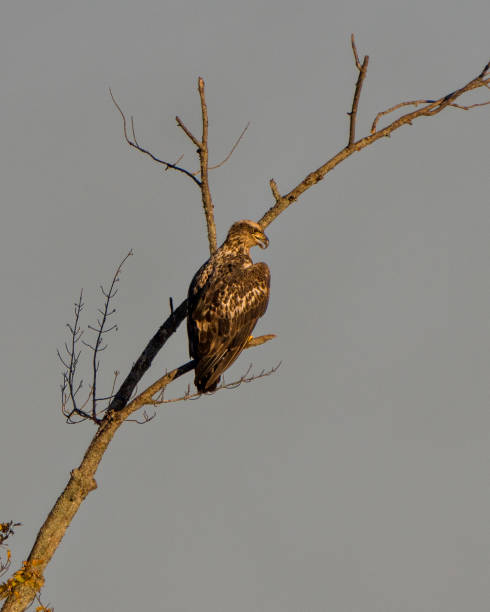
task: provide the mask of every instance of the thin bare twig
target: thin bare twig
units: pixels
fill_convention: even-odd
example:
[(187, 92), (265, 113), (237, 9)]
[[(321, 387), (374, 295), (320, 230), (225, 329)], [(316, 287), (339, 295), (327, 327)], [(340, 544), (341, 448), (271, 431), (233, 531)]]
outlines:
[(278, 202), (281, 200), (281, 196), (276, 182), (274, 179), (270, 179), (269, 184), (275, 200)]
[(224, 165), (230, 158), (236, 149), (243, 137), (250, 125), (250, 122), (248, 122), (233, 146), (226, 157), (219, 163), (215, 165), (209, 167), (208, 170), (213, 170), (218, 168)]
[(198, 150), (202, 147), (202, 143), (196, 138), (183, 122), (178, 115), (175, 117), (177, 124), (184, 132), (188, 137), (195, 145), (198, 149)]
[(369, 60), (369, 56), (365, 56), (361, 66), (355, 42), (354, 34), (351, 34), (351, 44), (354, 56), (356, 66), (359, 72), (352, 104), (352, 108), (349, 114), (350, 118), (349, 123), (349, 134), (348, 147), (351, 147), (355, 141), (356, 120), (360, 96), (363, 84), (367, 71)]
[(351, 45), (354, 56), (355, 65), (359, 72), (363, 69), (360, 62), (358, 53), (357, 48), (355, 42), (355, 37), (353, 33), (351, 33)]
[(229, 383), (225, 383), (224, 379), (222, 383), (217, 389), (229, 389), (227, 390), (235, 389), (243, 383), (248, 383), (261, 378), (267, 377), (273, 374), (281, 367), (282, 361), (279, 361), (277, 365), (272, 367), (268, 370), (263, 370), (258, 374), (253, 374), (249, 375), (252, 368), (252, 363), (249, 367), (244, 375), (238, 379)]
[[(80, 318), (83, 307), (83, 289), (80, 294), (79, 299), (74, 305), (74, 320), (73, 324), (67, 324), (70, 336), (69, 343), (65, 342), (64, 346), (66, 357), (62, 355), (60, 350), (57, 350), (58, 357), (64, 368), (62, 376), (63, 378), (61, 386), (61, 409), (68, 422), (72, 422), (72, 418), (75, 413), (78, 416), (83, 420), (91, 417), (81, 408), (79, 408), (77, 401), (77, 396), (83, 385), (83, 380), (76, 381), (77, 369), (81, 353), (78, 348), (78, 344), (83, 334), (80, 325)], [(70, 401), (72, 407), (70, 410), (66, 407)], [(85, 407), (87, 402), (83, 402)]]
[(397, 110), (400, 108), (407, 106), (412, 105), (416, 107), (422, 104), (427, 104), (435, 101), (431, 101), (424, 99), (418, 99), (420, 100), (407, 101), (401, 102), (385, 110), (378, 113), (375, 118), (371, 127), (371, 134), (376, 132), (378, 122), (380, 118)]
[(143, 410), (143, 418), (141, 419), (133, 419), (129, 418), (124, 422), (130, 422), (142, 425), (148, 423), (153, 420), (156, 416), (156, 411), (154, 411), (152, 415), (149, 415), (146, 410)]
[(188, 170), (175, 164), (160, 159), (148, 150), (139, 145), (135, 136), (134, 127), (134, 121), (131, 116), (131, 127), (133, 136), (133, 140), (129, 137), (127, 127), (127, 120), (125, 115), (118, 103), (117, 103), (110, 88), (109, 91), (113, 102), (122, 117), (124, 137), (128, 145), (148, 156), (156, 162), (165, 166), (165, 170), (173, 169), (186, 175), (190, 178), (201, 188), (201, 182)]
[(490, 100), (482, 103), (477, 103), (469, 105), (462, 105), (455, 103), (450, 104), (450, 106), (456, 108), (464, 110), (469, 110), (473, 108), (489, 105), (490, 105)]
[(114, 373), (114, 377), (111, 391), (110, 395), (110, 399), (112, 399), (114, 396), (114, 392), (117, 380), (119, 375), (119, 371), (115, 370)]

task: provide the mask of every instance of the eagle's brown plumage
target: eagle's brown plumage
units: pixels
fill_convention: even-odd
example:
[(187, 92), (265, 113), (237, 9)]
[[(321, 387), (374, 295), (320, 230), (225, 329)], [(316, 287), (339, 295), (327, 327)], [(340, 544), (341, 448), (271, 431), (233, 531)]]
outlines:
[(195, 361), (195, 385), (200, 392), (216, 390), (221, 374), (235, 361), (245, 346), (258, 319), (265, 313), (269, 298), (270, 274), (268, 266), (263, 262), (254, 264), (249, 253), (250, 248), (256, 244), (266, 249), (269, 241), (258, 224), (249, 220), (243, 220), (232, 224), (225, 241), (201, 268), (196, 273), (190, 285), (188, 293), (188, 312), (187, 323), (190, 355)]

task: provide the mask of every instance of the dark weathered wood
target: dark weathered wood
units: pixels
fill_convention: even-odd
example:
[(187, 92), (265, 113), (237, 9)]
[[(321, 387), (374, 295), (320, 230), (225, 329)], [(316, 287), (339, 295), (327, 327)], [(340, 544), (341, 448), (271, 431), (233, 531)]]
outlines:
[(187, 315), (187, 300), (184, 300), (172, 313), (162, 325), (147, 345), (135, 363), (107, 409), (118, 411), (124, 408), (138, 383), (149, 368), (153, 360), (169, 338), (178, 328)]

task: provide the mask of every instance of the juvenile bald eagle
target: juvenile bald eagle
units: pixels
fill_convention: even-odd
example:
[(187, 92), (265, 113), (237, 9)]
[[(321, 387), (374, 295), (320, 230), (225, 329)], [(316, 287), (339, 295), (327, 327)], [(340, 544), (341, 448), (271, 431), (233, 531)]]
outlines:
[(221, 375), (237, 358), (246, 345), (259, 318), (265, 313), (269, 298), (270, 274), (268, 266), (263, 262), (254, 264), (250, 256), (250, 249), (254, 244), (266, 249), (270, 241), (257, 223), (249, 220), (243, 220), (232, 224), (225, 241), (195, 274), (188, 291), (188, 309), (187, 324), (190, 356), (195, 360), (195, 385), (200, 392), (212, 391), (216, 389)]

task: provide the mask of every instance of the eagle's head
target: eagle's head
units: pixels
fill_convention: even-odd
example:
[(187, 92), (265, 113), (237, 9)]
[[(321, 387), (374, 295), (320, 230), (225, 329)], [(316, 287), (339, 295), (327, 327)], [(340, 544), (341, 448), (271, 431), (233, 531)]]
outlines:
[(242, 220), (234, 223), (230, 229), (227, 236), (226, 243), (231, 246), (244, 246), (247, 248), (257, 245), (264, 249), (269, 245), (269, 241), (262, 228), (259, 224), (251, 220)]

